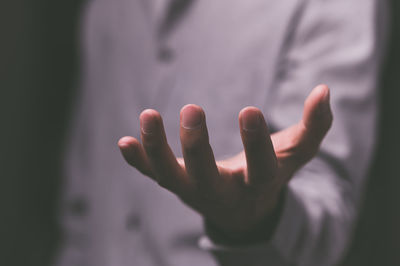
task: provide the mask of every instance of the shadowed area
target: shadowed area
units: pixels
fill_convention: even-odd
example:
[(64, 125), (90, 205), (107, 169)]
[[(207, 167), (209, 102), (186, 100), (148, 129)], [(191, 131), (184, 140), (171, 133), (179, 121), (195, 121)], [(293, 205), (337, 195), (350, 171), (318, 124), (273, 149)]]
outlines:
[(57, 209), (61, 180), (61, 156), (64, 134), (66, 129), (68, 108), (73, 91), (77, 62), (76, 46), (77, 38), (76, 34), (79, 8), (81, 4), (79, 0), (65, 1), (56, 1), (40, 0), (36, 1), (12, 0), (0, 2), (0, 26), (1, 30), (0, 55), (0, 84), (1, 92), (0, 101), (1, 119), (0, 148), (1, 176), (0, 189), (0, 265), (48, 266), (55, 252), (60, 235), (58, 226)]

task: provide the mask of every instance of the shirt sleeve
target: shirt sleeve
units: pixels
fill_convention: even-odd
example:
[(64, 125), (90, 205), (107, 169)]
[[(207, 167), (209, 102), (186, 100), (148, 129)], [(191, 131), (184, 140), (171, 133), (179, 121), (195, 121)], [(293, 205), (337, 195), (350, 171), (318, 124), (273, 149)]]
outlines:
[[(242, 247), (240, 256), (254, 259), (251, 265), (268, 265), (279, 257), (282, 263), (273, 265), (303, 265), (307, 266), (336, 265), (345, 252), (350, 240), (369, 166), (374, 150), (378, 109), (377, 90), (377, 82), (385, 44), (385, 13), (386, 2), (378, 0), (311, 0), (304, 2), (303, 9), (298, 18), (293, 19), (277, 68), (277, 74), (264, 110), (269, 124), (276, 130), (284, 129), (300, 120), (304, 100), (314, 86), (323, 83), (331, 88), (331, 105), (334, 117), (333, 125), (323, 142), (317, 156), (297, 173), (289, 183), (280, 220), (272, 238), (263, 247)], [(238, 249), (218, 246), (209, 239), (205, 238), (200, 241), (202, 247), (213, 251), (214, 256), (239, 256)], [(240, 265), (230, 261), (230, 265)]]

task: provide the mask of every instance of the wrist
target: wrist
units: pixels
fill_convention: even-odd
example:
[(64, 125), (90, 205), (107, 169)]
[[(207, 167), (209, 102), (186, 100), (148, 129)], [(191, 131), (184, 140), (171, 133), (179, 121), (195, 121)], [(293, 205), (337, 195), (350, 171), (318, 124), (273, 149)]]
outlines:
[(242, 245), (255, 244), (268, 241), (272, 236), (279, 222), (282, 211), (284, 204), (284, 196), (287, 190), (284, 188), (279, 195), (278, 199), (273, 209), (264, 217), (259, 221), (253, 225), (248, 228), (242, 227), (244, 228), (229, 229), (229, 226), (223, 227), (216, 225), (208, 219), (204, 219), (204, 223), (205, 231), (208, 236), (214, 243), (224, 245)]

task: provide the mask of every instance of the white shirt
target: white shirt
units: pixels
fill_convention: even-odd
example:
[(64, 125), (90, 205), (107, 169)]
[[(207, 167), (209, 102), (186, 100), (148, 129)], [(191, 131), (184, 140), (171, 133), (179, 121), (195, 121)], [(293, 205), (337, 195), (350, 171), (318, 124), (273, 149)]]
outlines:
[[(87, 2), (82, 18), (82, 74), (79, 99), (73, 121), (66, 162), (62, 220), (65, 236), (57, 265), (116, 266), (278, 265), (324, 266), (338, 263), (349, 242), (369, 164), (374, 148), (377, 108), (376, 89), (384, 32), (380, 30), (385, 20), (380, 14), (385, 1), (371, 0), (249, 0), (193, 1), (170, 19), (157, 17), (167, 6), (157, 10), (150, 0), (93, 0)], [(318, 156), (296, 174), (289, 185), (280, 222), (271, 241), (262, 246), (235, 248), (217, 246), (205, 237), (201, 217), (171, 194), (126, 164), (120, 154), (116, 144), (119, 138), (126, 135), (139, 136), (138, 116), (144, 108), (154, 108), (162, 114), (168, 139), (176, 155), (180, 156), (178, 127), (180, 107), (189, 103), (199, 104), (206, 112), (211, 144), (218, 160), (242, 151), (237, 120), (238, 111), (249, 104), (262, 109), (270, 127), (275, 131), (288, 127), (300, 119), (304, 100), (313, 87), (321, 83), (330, 85), (334, 123), (323, 143)], [(160, 26), (170, 22), (171, 27), (166, 29)]]

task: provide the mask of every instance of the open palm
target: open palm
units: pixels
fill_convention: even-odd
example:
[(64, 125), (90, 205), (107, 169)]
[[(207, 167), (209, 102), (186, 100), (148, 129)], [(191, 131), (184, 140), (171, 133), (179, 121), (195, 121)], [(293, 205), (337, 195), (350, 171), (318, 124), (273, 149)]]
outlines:
[(178, 195), (183, 201), (201, 214), (211, 224), (225, 235), (233, 239), (247, 238), (255, 232), (268, 234), (272, 218), (280, 203), (283, 189), (295, 172), (315, 155), (323, 138), (329, 129), (332, 121), (332, 116), (329, 105), (329, 89), (323, 84), (313, 90), (305, 102), (302, 120), (289, 128), (270, 135), (267, 125), (260, 110), (254, 107), (246, 107), (239, 114), (239, 124), (244, 150), (236, 156), (227, 160), (216, 162), (209, 141), (204, 111), (197, 105), (187, 105), (182, 108), (180, 115), (180, 136), (184, 158), (176, 158), (168, 145), (161, 117), (158, 111), (147, 109), (140, 116), (142, 144), (134, 137), (124, 137), (120, 139), (119, 146), (126, 161), (144, 174), (155, 180), (163, 187)]

